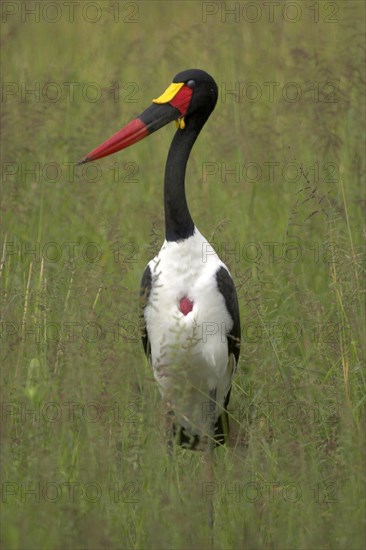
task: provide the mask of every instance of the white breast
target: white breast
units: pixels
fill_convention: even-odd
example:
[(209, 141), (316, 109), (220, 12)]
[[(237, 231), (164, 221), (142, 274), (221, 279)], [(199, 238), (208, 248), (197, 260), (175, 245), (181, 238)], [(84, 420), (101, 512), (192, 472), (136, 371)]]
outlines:
[[(216, 279), (216, 271), (224, 265), (207, 241), (196, 228), (193, 236), (180, 242), (165, 242), (157, 257), (150, 261), (149, 265), (152, 276), (152, 288), (144, 314), (151, 350), (152, 367), (161, 392), (164, 398), (171, 402), (183, 425), (191, 423), (201, 425), (202, 409), (203, 403), (207, 402), (209, 389), (217, 388), (217, 406), (216, 417), (218, 417), (230, 384), (235, 363), (228, 356), (227, 334), (233, 326), (233, 321), (227, 310), (224, 298), (218, 289)], [(179, 300), (186, 296), (193, 304), (193, 309), (185, 316), (179, 309)]]

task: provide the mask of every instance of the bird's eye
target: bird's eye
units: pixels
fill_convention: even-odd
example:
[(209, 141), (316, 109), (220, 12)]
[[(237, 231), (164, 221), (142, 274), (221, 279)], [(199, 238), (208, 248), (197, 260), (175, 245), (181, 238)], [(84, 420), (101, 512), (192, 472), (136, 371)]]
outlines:
[(192, 89), (195, 87), (196, 83), (194, 80), (190, 80), (187, 82), (187, 86)]

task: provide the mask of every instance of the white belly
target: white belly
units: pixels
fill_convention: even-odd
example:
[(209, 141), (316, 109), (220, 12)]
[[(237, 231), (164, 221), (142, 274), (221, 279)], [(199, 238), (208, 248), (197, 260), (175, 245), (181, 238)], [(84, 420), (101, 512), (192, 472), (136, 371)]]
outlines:
[[(197, 230), (193, 236), (181, 242), (165, 242), (158, 256), (149, 263), (152, 276), (152, 286), (149, 300), (144, 312), (146, 325), (151, 348), (151, 356), (153, 371), (163, 397), (170, 403), (180, 421), (186, 427), (194, 425), (196, 434), (207, 430), (207, 419), (205, 413), (207, 407), (209, 391), (216, 388), (216, 402), (215, 414), (216, 420), (221, 412), (225, 397), (229, 389), (234, 368), (233, 357), (229, 362), (227, 339), (227, 333), (231, 330), (233, 322), (226, 308), (224, 298), (218, 289), (215, 274), (223, 264), (211, 248), (207, 254), (207, 242)], [(194, 304), (192, 309), (186, 316), (179, 310), (179, 300), (185, 296)]]

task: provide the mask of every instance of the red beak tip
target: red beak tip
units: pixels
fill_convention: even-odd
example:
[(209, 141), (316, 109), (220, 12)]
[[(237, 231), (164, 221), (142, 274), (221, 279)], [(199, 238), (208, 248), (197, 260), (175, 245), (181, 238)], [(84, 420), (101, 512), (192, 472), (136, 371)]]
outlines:
[(78, 161), (77, 165), (81, 165), (89, 162), (92, 160), (88, 157), (83, 158), (82, 160)]

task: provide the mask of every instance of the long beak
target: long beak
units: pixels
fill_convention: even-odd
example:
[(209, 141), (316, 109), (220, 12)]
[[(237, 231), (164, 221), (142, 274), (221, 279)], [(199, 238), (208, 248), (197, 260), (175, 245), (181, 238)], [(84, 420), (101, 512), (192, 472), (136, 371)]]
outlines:
[(192, 91), (182, 83), (170, 85), (167, 90), (158, 98), (140, 115), (125, 126), (115, 134), (83, 158), (78, 164), (83, 164), (107, 156), (130, 146), (146, 137), (167, 124), (175, 120), (180, 119), (186, 114), (191, 99)]

